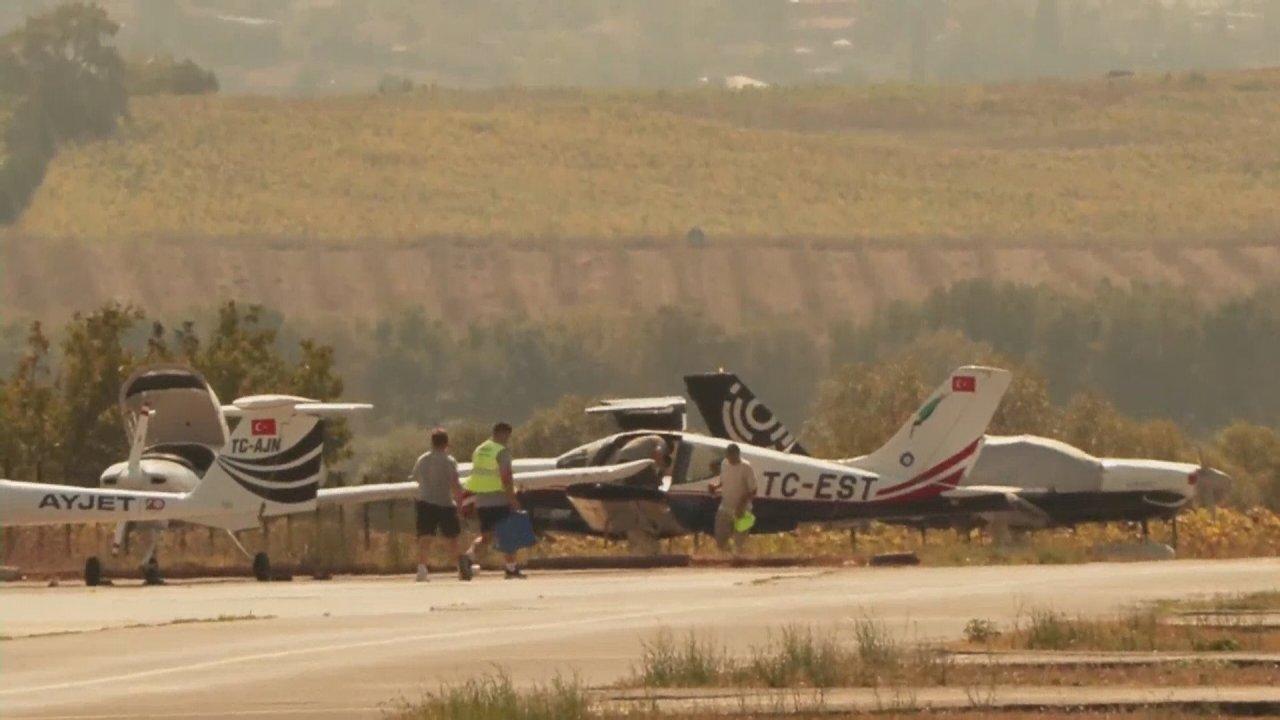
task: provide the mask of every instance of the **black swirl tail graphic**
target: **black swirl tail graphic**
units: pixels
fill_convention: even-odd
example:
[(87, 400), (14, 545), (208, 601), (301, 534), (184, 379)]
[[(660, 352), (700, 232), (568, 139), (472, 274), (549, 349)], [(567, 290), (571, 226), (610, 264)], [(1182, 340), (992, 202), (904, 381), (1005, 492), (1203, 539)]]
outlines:
[(713, 436), (755, 446), (768, 448), (800, 455), (808, 454), (782, 422), (776, 417), (771, 409), (759, 400), (749, 388), (733, 373), (720, 372), (690, 375), (684, 378), (689, 396), (694, 402)]

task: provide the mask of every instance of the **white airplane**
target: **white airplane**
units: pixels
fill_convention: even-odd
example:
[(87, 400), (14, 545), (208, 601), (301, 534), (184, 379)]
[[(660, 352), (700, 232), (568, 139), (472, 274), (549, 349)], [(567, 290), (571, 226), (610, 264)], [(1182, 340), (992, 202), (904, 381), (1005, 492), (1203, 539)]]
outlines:
[[(1007, 508), (1012, 499), (1001, 489), (977, 492), (957, 489), (979, 455), (985, 430), (1011, 380), (1009, 372), (993, 368), (969, 366), (957, 369), (883, 447), (868, 456), (849, 460), (825, 460), (742, 443), (742, 456), (752, 464), (760, 484), (753, 506), (757, 522), (752, 532), (778, 532), (791, 530), (801, 523), (918, 517), (944, 517)], [(594, 532), (616, 535), (663, 537), (692, 531), (711, 532), (719, 499), (711, 487), (730, 439), (658, 429), (623, 432), (565, 453), (556, 464), (561, 467), (591, 466), (610, 462), (620, 450), (639, 438), (654, 436), (664, 439), (671, 460), (659, 486), (644, 488), (624, 484), (575, 486), (566, 490), (571, 502)]]
[[(192, 371), (169, 366), (136, 372), (122, 391), (122, 402), (137, 403), (139, 411), (131, 421), (132, 439), (129, 461), (114, 466), (102, 475), (102, 488), (0, 480), (0, 526), (82, 523), (117, 523), (117, 543), (125, 539), (130, 524), (140, 523), (157, 530), (176, 520), (224, 529), (232, 533), (259, 526), (264, 518), (314, 510), (322, 473), (323, 428), (317, 413), (345, 411), (359, 406), (325, 405), (289, 396), (258, 396), (239, 400), (227, 413), (241, 419), (234, 431), (228, 431), (221, 409), (202, 377)], [(154, 541), (143, 566), (147, 582), (160, 581)], [(101, 562), (89, 557), (84, 571), (87, 584), (94, 585), (101, 581)], [(261, 554), (254, 569), (266, 573), (266, 556)], [(183, 419), (161, 422), (165, 412)]]
[[(1027, 529), (1072, 525), (1087, 522), (1138, 521), (1145, 531), (1148, 519), (1173, 519), (1196, 497), (1210, 502), (1224, 491), (1231, 480), (1226, 474), (1205, 465), (1145, 459), (1098, 458), (1058, 440), (1030, 435), (1014, 436), (985, 436), (982, 450), (972, 470), (959, 485), (956, 492), (1007, 493), (1013, 501), (1009, 509), (980, 513), (972, 517), (915, 518), (912, 522), (925, 527), (980, 524)], [(685, 376), (686, 388), (713, 435), (794, 454), (807, 454), (789, 430), (761, 400), (733, 373), (720, 372)]]
[[(157, 556), (160, 534), (175, 519), (225, 529), (239, 550), (250, 557), (234, 533), (261, 526), (261, 518), (311, 511), (322, 506), (416, 498), (418, 486), (412, 481), (319, 489), (323, 476), (323, 418), (347, 415), (373, 407), (363, 403), (324, 403), (289, 395), (260, 395), (241, 398), (224, 406), (200, 373), (181, 365), (154, 365), (137, 369), (121, 386), (120, 407), (127, 420), (130, 443), (129, 459), (109, 466), (100, 476), (100, 491), (70, 486), (6, 482), (0, 490), (0, 525), (61, 524), (72, 522), (116, 522), (113, 555), (126, 546), (132, 530), (149, 531), (152, 540), (143, 562), (143, 576), (149, 583), (161, 580)], [(564, 496), (564, 487), (581, 482), (613, 482), (651, 473), (651, 462), (636, 462), (589, 469), (555, 469), (555, 458), (515, 461), (515, 478), (523, 499), (547, 526), (573, 530), (582, 526)], [(225, 474), (235, 486), (247, 491), (232, 508), (222, 501), (214, 513), (192, 504), (212, 477), (222, 480)], [(85, 583), (96, 586), (102, 579), (102, 560), (93, 556), (85, 562)], [(251, 556), (255, 578), (268, 579), (271, 567), (265, 551)], [(38, 494), (37, 508), (27, 508), (21, 499)], [(459, 473), (469, 475), (470, 463), (462, 463)]]

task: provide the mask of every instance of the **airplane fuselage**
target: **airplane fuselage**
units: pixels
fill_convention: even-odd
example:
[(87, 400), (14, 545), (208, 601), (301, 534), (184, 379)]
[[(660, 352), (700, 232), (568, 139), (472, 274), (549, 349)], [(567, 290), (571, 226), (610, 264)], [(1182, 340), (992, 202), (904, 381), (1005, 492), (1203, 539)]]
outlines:
[[(963, 506), (966, 512), (1004, 508), (1004, 500), (998, 496), (961, 501), (943, 495), (963, 478), (963, 471), (977, 449), (977, 443), (933, 466), (892, 479), (841, 462), (797, 455), (760, 447), (740, 446), (742, 456), (752, 467), (757, 480), (757, 492), (752, 501), (756, 524), (754, 532), (783, 532), (803, 523), (906, 516), (916, 513), (943, 514)], [(598, 533), (610, 524), (613, 534), (624, 532), (623, 519), (633, 517), (660, 518), (665, 511), (685, 531), (709, 532), (721, 501), (711, 482), (718, 477), (729, 441), (692, 433), (635, 431), (615, 435), (564, 454), (561, 463), (605, 463), (627, 442), (645, 435), (661, 436), (671, 450), (672, 461), (658, 494), (646, 489), (635, 490), (603, 489), (575, 493), (574, 504)], [(652, 506), (646, 511), (624, 507), (630, 502), (665, 507), (663, 512)], [(671, 527), (673, 523), (657, 520), (658, 526)]]

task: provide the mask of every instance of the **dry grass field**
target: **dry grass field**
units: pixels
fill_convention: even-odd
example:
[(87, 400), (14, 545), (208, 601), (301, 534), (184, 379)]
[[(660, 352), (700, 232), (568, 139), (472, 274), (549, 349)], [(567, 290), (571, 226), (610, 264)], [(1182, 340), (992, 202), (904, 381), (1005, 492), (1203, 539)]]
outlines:
[[(535, 317), (627, 307), (694, 306), (729, 324), (767, 312), (819, 320), (866, 315), (887, 300), (916, 298), (957, 279), (979, 276), (1089, 289), (1101, 280), (1171, 282), (1216, 299), (1280, 279), (1280, 70), (1241, 73), (957, 88), (782, 89), (759, 92), (420, 91), (402, 96), (296, 100), (240, 97), (142, 98), (134, 101), (131, 122), (117, 139), (63, 149), (21, 221), (0, 234), (0, 309), (5, 316), (55, 319), (110, 298), (132, 300), (157, 313), (176, 315), (206, 303), (207, 294), (266, 303), (295, 317), (372, 317), (411, 305), (435, 315), (467, 319), (515, 308)], [(706, 231), (712, 245), (699, 251), (681, 240), (695, 224)], [(710, 292), (727, 267), (736, 281)], [(451, 282), (424, 287), (420, 279), (443, 275)]]
[(696, 225), (713, 237), (862, 241), (1114, 244), (1275, 240), (1280, 220), (1280, 70), (1222, 74), (939, 88), (780, 89), (745, 93), (711, 90), (658, 93), (505, 90), (473, 93), (425, 90), (399, 96), (296, 100), (249, 97), (139, 98), (132, 103), (132, 120), (118, 139), (62, 152), (17, 229), (21, 235), (102, 241), (243, 239), (351, 247), (445, 238), (608, 241), (679, 237)]
[[(1172, 282), (1213, 301), (1280, 281), (1280, 76), (1279, 70), (998, 86), (787, 89), (738, 93), (710, 90), (658, 93), (505, 90), (466, 92), (427, 89), (404, 95), (301, 100), (252, 97), (139, 98), (133, 102), (131, 122), (116, 139), (63, 149), (23, 218), (0, 234), (0, 317), (57, 319), (109, 299), (131, 300), (159, 315), (176, 316), (207, 305), (210, 297), (262, 302), (298, 319), (377, 318), (406, 306), (460, 321), (512, 311), (538, 319), (629, 308), (694, 307), (728, 325), (771, 313), (819, 323), (866, 316), (889, 300), (915, 300), (960, 278), (987, 277), (1087, 291), (1100, 282)], [(691, 248), (683, 236), (694, 225), (707, 231), (708, 246)]]
[[(1142, 557), (1129, 551), (1140, 541), (1136, 529), (1121, 524), (1080, 526), (1077, 530), (1043, 530), (1001, 545), (975, 532), (971, 537), (952, 531), (930, 531), (923, 539), (914, 529), (877, 524), (857, 534), (807, 525), (792, 533), (752, 536), (744, 556), (751, 561), (783, 561), (828, 566), (865, 564), (875, 554), (914, 551), (925, 565), (940, 566), (1007, 564), (1062, 564)], [(409, 506), (397, 504), (391, 522), (398, 532), (388, 532), (387, 506), (381, 504), (369, 507), (369, 531), (365, 533), (364, 516), (359, 509), (325, 513), (319, 533), (311, 515), (272, 520), (265, 536), (259, 531), (244, 532), (241, 539), (250, 550), (266, 549), (276, 563), (308, 572), (408, 573), (417, 563)], [(79, 576), (86, 556), (101, 555), (111, 571), (134, 574), (147, 544), (144, 536), (136, 536), (128, 556), (109, 560), (111, 527), (83, 525), (5, 529), (0, 540), (0, 564), (17, 566), (30, 575)], [(1280, 514), (1260, 508), (1247, 511), (1198, 509), (1182, 515), (1177, 556), (1184, 558), (1266, 557), (1280, 555)], [(164, 566), (179, 575), (248, 573), (248, 560), (235, 549), (223, 533), (183, 524), (164, 535), (161, 553)], [(627, 543), (573, 535), (555, 535), (542, 541), (526, 554), (533, 559), (630, 555)], [(727, 562), (709, 538), (682, 537), (661, 543), (661, 553), (690, 555), (695, 563)], [(1172, 542), (1167, 525), (1155, 524), (1151, 528), (1153, 541)], [(451, 567), (451, 560), (442, 554), (432, 560), (442, 568)]]

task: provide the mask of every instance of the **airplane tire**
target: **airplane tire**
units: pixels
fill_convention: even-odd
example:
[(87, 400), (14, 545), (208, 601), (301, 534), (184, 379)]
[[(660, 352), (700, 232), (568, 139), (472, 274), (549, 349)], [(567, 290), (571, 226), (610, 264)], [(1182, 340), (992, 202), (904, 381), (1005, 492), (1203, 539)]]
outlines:
[(84, 572), (84, 581), (86, 585), (90, 587), (99, 586), (102, 581), (102, 567), (100, 559), (95, 556), (89, 558), (85, 561)]
[(254, 555), (252, 563), (252, 572), (255, 579), (261, 582), (265, 582), (270, 580), (270, 565), (267, 553), (263, 552), (259, 552)]
[(161, 585), (163, 582), (158, 562), (153, 559), (143, 566), (143, 579), (145, 585)]

